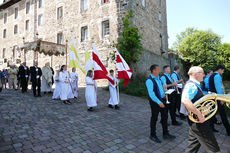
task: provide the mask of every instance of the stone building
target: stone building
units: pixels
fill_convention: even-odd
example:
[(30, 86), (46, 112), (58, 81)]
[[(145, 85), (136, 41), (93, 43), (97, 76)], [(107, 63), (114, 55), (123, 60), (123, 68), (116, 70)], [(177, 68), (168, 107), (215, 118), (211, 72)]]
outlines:
[[(66, 45), (66, 40), (70, 41), (72, 37), (74, 38), (83, 60), (84, 58), (84, 46), (85, 44), (90, 52), (92, 51), (91, 43), (94, 42), (98, 50), (104, 65), (108, 68), (114, 68), (114, 64), (110, 61), (109, 54), (113, 49), (109, 47), (113, 42), (117, 42), (122, 31), (122, 17), (126, 15), (127, 10), (132, 9), (136, 17), (132, 20), (139, 30), (143, 35), (143, 43), (144, 51), (139, 63), (134, 66), (136, 73), (146, 73), (151, 63), (159, 63), (161, 66), (169, 63), (168, 56), (168, 44), (167, 25), (166, 4), (166, 0), (51, 0), (5, 0), (0, 6), (0, 55), (1, 59), (0, 64), (0, 69), (6, 67), (8, 63), (16, 63), (18, 64), (26, 60), (28, 66), (33, 65), (33, 61), (37, 58), (41, 68), (46, 62), (50, 62), (54, 69), (58, 69), (60, 65), (65, 64), (66, 60), (65, 56), (49, 56), (42, 54), (36, 54), (33, 50), (25, 52), (21, 50), (25, 42), (33, 42), (39, 39), (43, 41)], [(78, 71), (82, 82), (84, 82), (83, 72)]]

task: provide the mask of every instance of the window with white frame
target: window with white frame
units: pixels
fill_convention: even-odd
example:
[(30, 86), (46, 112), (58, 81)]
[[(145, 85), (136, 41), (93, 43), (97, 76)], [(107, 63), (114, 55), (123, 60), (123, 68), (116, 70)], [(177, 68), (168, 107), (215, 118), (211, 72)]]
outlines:
[(6, 29), (4, 29), (3, 32), (3, 38), (6, 38)]
[(63, 14), (63, 7), (61, 6), (62, 7), (58, 7), (57, 10), (57, 19), (58, 19), (62, 18)]
[(26, 32), (28, 29), (29, 31), (29, 20), (26, 20), (25, 27)]
[(103, 21), (102, 24), (102, 35), (103, 37), (110, 34), (110, 29), (109, 20), (105, 21)]
[(2, 58), (5, 58), (6, 50), (6, 48), (3, 48)]
[(63, 33), (61, 32), (57, 34), (57, 44), (63, 44)]
[(141, 2), (143, 7), (147, 6), (146, 5), (146, 1), (145, 0), (141, 0), (143, 1)]
[(39, 15), (38, 18), (38, 26), (41, 26), (42, 25), (43, 15)]
[(4, 13), (4, 24), (8, 23), (7, 22), (7, 13)]
[(18, 32), (18, 25), (15, 25), (14, 28), (14, 34), (17, 34)]
[(28, 14), (30, 10), (30, 2), (27, 2), (26, 5), (26, 14)]
[(87, 10), (88, 6), (87, 7), (88, 3), (88, 0), (81, 0), (81, 10), (83, 11)]
[(18, 8), (15, 8), (15, 19), (19, 18), (18, 17)]
[(88, 40), (88, 27), (86, 26), (84, 27), (82, 27), (81, 30), (81, 42)]
[(41, 8), (43, 7), (43, 0), (39, 0), (39, 4), (38, 7)]

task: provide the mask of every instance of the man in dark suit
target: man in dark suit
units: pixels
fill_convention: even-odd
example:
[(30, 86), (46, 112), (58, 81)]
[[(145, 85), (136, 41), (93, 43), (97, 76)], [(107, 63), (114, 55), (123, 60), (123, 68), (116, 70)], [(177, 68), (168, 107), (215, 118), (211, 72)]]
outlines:
[[(41, 93), (41, 87), (40, 89), (41, 85), (41, 79), (42, 73), (41, 68), (38, 67), (38, 62), (35, 62), (34, 66), (30, 67), (31, 80), (32, 84), (33, 91), (34, 97), (41, 97), (40, 91)], [(36, 94), (37, 93), (39, 94)]]
[(28, 83), (29, 79), (29, 69), (26, 65), (26, 62), (23, 62), (19, 68), (19, 74), (18, 72), (20, 80), (21, 81), (22, 93), (27, 92)]

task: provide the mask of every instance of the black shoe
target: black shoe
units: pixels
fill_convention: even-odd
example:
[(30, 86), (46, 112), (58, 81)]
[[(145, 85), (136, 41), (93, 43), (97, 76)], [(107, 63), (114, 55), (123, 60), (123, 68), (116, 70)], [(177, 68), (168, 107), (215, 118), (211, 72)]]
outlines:
[(230, 136), (230, 132), (229, 133), (228, 131), (227, 136)]
[(215, 132), (218, 133), (219, 131), (214, 128), (212, 129), (214, 133)]
[(46, 94), (46, 92), (43, 93)]
[(178, 126), (182, 125), (182, 123), (177, 121), (176, 121), (171, 123), (173, 124), (171, 125)]
[(180, 118), (181, 120), (185, 120), (186, 118), (186, 116), (182, 114), (180, 114)]
[(176, 138), (176, 137), (168, 133), (167, 134), (163, 134), (163, 139), (165, 139), (172, 140)]
[(151, 140), (157, 143), (161, 143), (161, 140), (156, 136), (150, 136), (150, 140)]
[(91, 108), (88, 108), (88, 111), (93, 111), (93, 107), (89, 107)]
[(115, 109), (119, 110), (121, 108), (117, 105), (115, 105)]
[(109, 108), (113, 108), (113, 107), (110, 103), (108, 106)]

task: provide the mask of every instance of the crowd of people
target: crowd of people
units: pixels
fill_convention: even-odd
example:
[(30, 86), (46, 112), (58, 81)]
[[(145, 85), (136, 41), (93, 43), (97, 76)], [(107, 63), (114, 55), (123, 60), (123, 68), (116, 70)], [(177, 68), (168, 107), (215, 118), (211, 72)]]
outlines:
[[(187, 118), (189, 126), (189, 132), (188, 145), (185, 152), (190, 153), (198, 152), (200, 146), (203, 146), (206, 152), (220, 152), (220, 149), (216, 140), (215, 136), (212, 132), (219, 132), (214, 128), (214, 124), (222, 124), (214, 115), (210, 120), (206, 120), (204, 115), (194, 106), (194, 103), (205, 95), (210, 93), (225, 94), (225, 90), (223, 84), (221, 75), (224, 73), (224, 66), (218, 65), (214, 73), (210, 70), (207, 71), (206, 77), (202, 68), (198, 66), (194, 66), (190, 68), (188, 72), (189, 79), (184, 85), (184, 80), (179, 76), (180, 68), (177, 66), (174, 67), (174, 71), (172, 74), (169, 66), (167, 65), (163, 67), (163, 73), (160, 78), (160, 67), (157, 65), (153, 65), (149, 68), (151, 73), (145, 83), (147, 88), (151, 110), (152, 115), (150, 122), (150, 139), (157, 143), (161, 143), (161, 140), (157, 137), (156, 126), (158, 115), (161, 112), (161, 122), (163, 130), (163, 139), (167, 139), (172, 140), (176, 138), (175, 136), (169, 133), (168, 126), (168, 111), (171, 117), (172, 125), (179, 126), (182, 124), (177, 121), (176, 117), (180, 117), (182, 119)], [(226, 130), (228, 136), (230, 136), (230, 127), (226, 113), (224, 107), (224, 102), (220, 101), (217, 101), (218, 109), (221, 119)], [(199, 123), (195, 123), (187, 117), (188, 111), (192, 113), (197, 116)], [(176, 115), (177, 110), (181, 113)], [(171, 92), (167, 91), (171, 90)]]
[[(31, 88), (33, 92), (33, 97), (41, 97), (41, 93), (48, 94), (53, 93), (52, 100), (61, 100), (65, 104), (72, 104), (71, 99), (78, 98), (79, 93), (78, 82), (79, 78), (75, 68), (73, 68), (71, 73), (67, 70), (67, 66), (62, 64), (60, 70), (56, 70), (56, 74), (54, 78), (54, 72), (52, 68), (49, 63), (45, 63), (45, 66), (41, 68), (39, 67), (37, 62), (33, 63), (35, 64), (29, 68), (26, 66), (26, 62), (23, 62), (17, 69), (15, 65), (11, 65), (9, 70), (4, 70), (1, 74), (1, 82), (6, 89), (6, 82), (8, 82), (10, 89), (21, 89), (22, 93), (27, 93), (29, 81), (32, 85)], [(85, 94), (86, 104), (87, 102), (88, 111), (93, 111), (97, 105), (98, 101), (97, 90), (97, 85), (95, 80), (93, 80), (93, 70), (88, 70), (85, 80), (86, 84)], [(108, 107), (110, 108), (119, 109), (119, 100), (117, 90), (117, 86), (119, 81), (114, 77), (114, 71), (110, 69), (110, 78), (116, 83), (114, 84), (109, 82), (110, 98), (108, 102)], [(53, 92), (52, 91), (53, 84), (55, 84), (55, 88)]]

